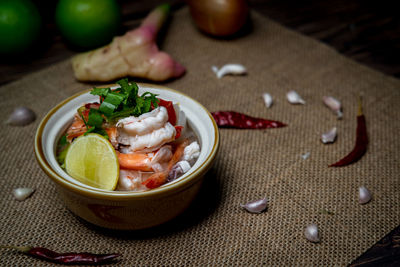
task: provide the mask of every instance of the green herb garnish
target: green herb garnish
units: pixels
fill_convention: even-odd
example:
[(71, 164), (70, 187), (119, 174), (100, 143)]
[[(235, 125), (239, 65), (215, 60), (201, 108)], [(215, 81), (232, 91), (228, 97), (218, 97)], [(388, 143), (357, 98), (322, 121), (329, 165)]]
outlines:
[(62, 168), (65, 168), (65, 158), (69, 148), (70, 144), (67, 140), (67, 136), (65, 133), (60, 139), (57, 145), (57, 152), (58, 150), (57, 156), (57, 160), (59, 164), (60, 164)]
[(60, 138), (58, 146), (61, 148), (64, 147), (64, 146), (69, 144), (67, 140), (67, 135), (65, 134)]
[[(129, 83), (127, 78), (117, 81), (120, 87), (112, 91), (110, 88), (94, 88), (90, 93), (93, 95), (98, 95), (100, 98), (100, 106), (98, 109), (90, 108), (89, 115), (87, 121), (81, 116), (84, 120), (87, 129), (87, 133), (92, 132), (98, 133), (107, 136), (107, 134), (102, 127), (104, 121), (113, 122), (119, 118), (133, 115), (134, 116), (139, 116), (150, 111), (152, 107), (158, 107), (159, 100), (155, 97), (158, 95), (148, 92), (146, 92), (140, 96), (138, 94), (138, 87), (136, 83)], [(82, 110), (78, 111), (82, 115)]]
[(100, 110), (94, 109), (90, 109), (88, 119), (89, 120), (85, 123), (89, 126), (97, 127), (98, 128), (102, 128), (102, 124), (104, 119), (103, 118)]

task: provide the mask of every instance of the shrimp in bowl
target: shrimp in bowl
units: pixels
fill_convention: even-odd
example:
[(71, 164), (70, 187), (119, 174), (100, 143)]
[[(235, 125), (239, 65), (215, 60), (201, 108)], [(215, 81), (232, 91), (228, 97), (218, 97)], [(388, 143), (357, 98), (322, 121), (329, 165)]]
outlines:
[(122, 191), (147, 191), (161, 186), (177, 179), (190, 170), (200, 154), (200, 147), (197, 137), (187, 124), (185, 113), (180, 109), (179, 104), (160, 98), (156, 95), (148, 92), (139, 95), (137, 84), (128, 82), (126, 78), (117, 82), (120, 87), (114, 89), (108, 88), (94, 88), (90, 94), (99, 96), (99, 102), (84, 103), (76, 112), (72, 122), (60, 139), (57, 151), (57, 157), (61, 166), (65, 168), (65, 156), (69, 148), (78, 137), (92, 133), (96, 133), (106, 137), (114, 149), (118, 158), (119, 168), (118, 182), (115, 190)]
[[(160, 85), (138, 83), (139, 90), (137, 92), (134, 84), (120, 81), (118, 86), (113, 84), (111, 88), (96, 88), (79, 92), (56, 105), (44, 116), (37, 129), (35, 137), (35, 155), (39, 166), (54, 184), (57, 194), (68, 209), (83, 220), (104, 228), (127, 230), (138, 230), (161, 224), (174, 218), (188, 208), (200, 190), (205, 179), (214, 179), (208, 172), (213, 166), (219, 150), (219, 130), (210, 112), (200, 103), (182, 92)], [(115, 180), (111, 189), (85, 183), (68, 173), (66, 166), (71, 166), (66, 159), (78, 159), (71, 156), (81, 140), (95, 139), (106, 146), (108, 153), (112, 154), (112, 164), (118, 166), (113, 173)], [(146, 139), (142, 139), (140, 143), (135, 142), (135, 137), (143, 136), (163, 128), (166, 133), (159, 143), (145, 143)], [(168, 121), (174, 128), (173, 138), (167, 135), (171, 127), (165, 125), (165, 115), (161, 107), (167, 109)], [(103, 173), (108, 172), (108, 168), (104, 170), (104, 165), (92, 160), (96, 169)], [(147, 125), (149, 116), (141, 116), (147, 113), (155, 118), (150, 131)], [(134, 122), (138, 128), (130, 128)], [(139, 126), (145, 126), (146, 130), (142, 130)], [(102, 151), (101, 159), (106, 158)], [(118, 89), (128, 86), (127, 90)], [(137, 123), (146, 120), (141, 124)]]

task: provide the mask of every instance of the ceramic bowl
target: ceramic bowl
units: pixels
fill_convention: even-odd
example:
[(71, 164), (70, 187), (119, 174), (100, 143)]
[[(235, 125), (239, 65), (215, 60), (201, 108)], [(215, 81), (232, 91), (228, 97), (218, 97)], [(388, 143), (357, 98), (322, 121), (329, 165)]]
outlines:
[(77, 109), (84, 103), (98, 101), (98, 97), (89, 94), (89, 90), (79, 93), (65, 100), (52, 109), (42, 120), (37, 130), (35, 138), (35, 154), (39, 165), (55, 184), (61, 197), (64, 201), (67, 208), (78, 216), (91, 223), (105, 228), (133, 230), (146, 228), (161, 224), (175, 217), (186, 209), (195, 197), (200, 188), (204, 175), (211, 167), (219, 147), (219, 134), (217, 126), (210, 113), (199, 103), (190, 97), (172, 89), (157, 85), (145, 84), (139, 84), (139, 93), (147, 91), (158, 94), (161, 98), (179, 103), (187, 118), (188, 124), (198, 137), (201, 150), (199, 158), (189, 171), (178, 179), (155, 189), (143, 192), (109, 191), (94, 188), (81, 183), (69, 176), (58, 164), (55, 155), (55, 148), (60, 137), (70, 124)]

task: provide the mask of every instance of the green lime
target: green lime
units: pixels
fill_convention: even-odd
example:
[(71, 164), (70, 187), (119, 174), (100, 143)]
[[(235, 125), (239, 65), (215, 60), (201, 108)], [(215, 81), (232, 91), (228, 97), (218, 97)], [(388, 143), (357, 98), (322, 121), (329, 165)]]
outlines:
[(91, 133), (91, 134), (84, 135), (79, 137), (73, 141), (69, 148), (65, 158), (65, 165), (67, 173), (74, 178), (79, 181), (90, 186), (107, 190), (114, 190), (117, 184), (119, 177), (119, 163), (117, 155), (111, 143), (104, 137), (98, 134)]
[(40, 35), (41, 25), (41, 17), (35, 5), (30, 0), (0, 0), (0, 54), (4, 54), (10, 55), (23, 53), (31, 47)]
[(115, 35), (116, 35), (121, 23), (121, 14), (119, 6), (115, 0), (60, 0), (57, 5), (55, 17), (58, 28), (65, 39), (73, 45), (83, 48), (92, 48), (104, 45), (110, 42)]

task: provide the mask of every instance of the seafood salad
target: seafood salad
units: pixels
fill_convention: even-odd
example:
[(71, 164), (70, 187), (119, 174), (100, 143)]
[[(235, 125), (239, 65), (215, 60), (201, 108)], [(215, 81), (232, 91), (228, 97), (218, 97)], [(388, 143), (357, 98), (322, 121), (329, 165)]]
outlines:
[(119, 178), (115, 190), (124, 191), (144, 191), (159, 187), (178, 178), (188, 171), (200, 155), (200, 147), (195, 134), (188, 126), (184, 112), (179, 108), (179, 104), (160, 98), (156, 95), (149, 92), (139, 95), (136, 83), (128, 83), (127, 78), (117, 82), (120, 87), (115, 89), (105, 88), (95, 88), (89, 93), (99, 96), (99, 101), (94, 103), (87, 103), (81, 106), (74, 115), (73, 121), (61, 138), (57, 147), (57, 158), (61, 166), (65, 169), (65, 158), (69, 148), (78, 137), (93, 133), (99, 134), (106, 137), (115, 150), (119, 165)]

